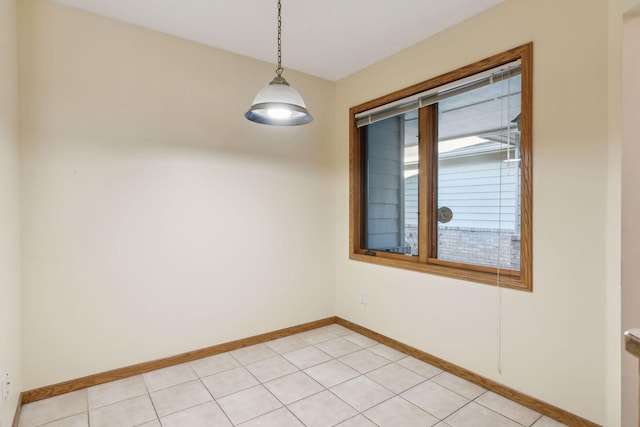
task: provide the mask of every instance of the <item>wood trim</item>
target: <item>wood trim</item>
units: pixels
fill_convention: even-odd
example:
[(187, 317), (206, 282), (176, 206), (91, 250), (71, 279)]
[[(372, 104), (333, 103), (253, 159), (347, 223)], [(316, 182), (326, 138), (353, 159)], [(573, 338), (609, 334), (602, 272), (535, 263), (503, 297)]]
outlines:
[(533, 66), (533, 42), (520, 47), (520, 53), (522, 69), (521, 80), (522, 93), (521, 100), (521, 111), (528, 114), (522, 114), (521, 127), (521, 160), (520, 164), (521, 172), (521, 242), (520, 247), (521, 283), (525, 290), (533, 291), (533, 245), (532, 241), (533, 231), (532, 227), (533, 221), (533, 159)]
[(461, 367), (391, 338), (339, 317), (336, 317), (336, 323), (377, 341), (392, 348), (430, 364), (460, 377), (542, 414), (573, 427), (599, 427), (599, 425), (581, 417), (501, 384)]
[(377, 341), (381, 343), (460, 377), (562, 423), (575, 427), (599, 427), (599, 425), (583, 418), (515, 390), (413, 347), (334, 315), (327, 318), (242, 339), (209, 347), (154, 361), (139, 364), (31, 390), (21, 393), (12, 425), (12, 427), (18, 427), (22, 406), (43, 399), (148, 372), (154, 370), (176, 365), (276, 339), (332, 324), (338, 324)]
[(426, 192), (419, 194), (419, 197), (426, 199), (426, 204), (427, 208), (424, 214), (426, 222), (426, 232), (420, 238), (425, 237), (427, 248), (427, 264), (429, 258), (435, 258), (437, 253), (437, 217), (436, 212), (437, 208), (438, 194), (437, 178), (438, 172), (438, 105), (434, 104), (420, 109), (420, 120), (424, 122), (419, 124), (421, 125), (420, 132), (424, 132), (421, 137), (424, 148), (424, 158), (427, 170), (421, 179), (426, 185)]
[[(349, 249), (350, 259), (464, 280), (525, 291), (532, 291), (533, 285), (532, 272), (533, 266), (532, 223), (533, 185), (532, 150), (533, 43), (528, 43), (406, 88), (350, 108), (350, 170)], [(365, 213), (362, 204), (362, 139), (354, 117), (358, 113), (381, 106), (508, 63), (518, 59), (522, 62), (521, 132), (521, 210), (520, 271), (515, 271), (437, 260), (437, 221), (433, 218), (437, 203), (437, 157), (432, 141), (437, 139), (437, 112), (429, 106), (420, 109), (420, 183), (426, 183), (426, 191), (419, 190), (419, 224), (418, 233), (419, 255), (415, 257), (362, 248), (362, 218)]]
[(361, 149), (360, 132), (356, 125), (355, 113), (351, 109), (349, 113), (350, 127), (350, 188), (349, 195), (350, 199), (349, 220), (349, 246), (350, 256), (354, 255), (361, 244), (360, 240), (362, 235), (361, 224), (359, 220), (361, 216), (362, 199), (361, 188), (362, 167), (361, 163), (362, 153)]
[(134, 365), (59, 383), (22, 392), (20, 405), (30, 403), (47, 398), (97, 385), (145, 373), (151, 371), (184, 363), (257, 344), (336, 323), (336, 317), (330, 317), (314, 321), (258, 335), (204, 348), (157, 360)]
[(429, 258), (428, 261), (430, 264), (439, 265), (450, 267), (454, 267), (460, 269), (469, 269), (473, 271), (485, 272), (490, 274), (495, 277), (499, 274), (505, 276), (510, 276), (519, 278), (521, 275), (520, 271), (515, 270), (503, 269), (499, 269), (495, 267), (484, 266), (478, 265), (474, 265), (470, 268), (469, 264), (446, 260), (434, 258)]
[[(383, 252), (374, 252), (380, 256), (371, 256), (359, 253), (355, 253), (350, 256), (350, 260), (362, 261), (388, 267), (392, 267), (443, 276), (451, 278), (497, 286), (497, 273), (486, 272), (429, 263), (427, 264), (418, 262), (417, 257), (399, 256), (393, 257)], [(531, 291), (523, 285), (522, 278), (508, 275), (501, 274), (499, 284), (501, 288), (506, 288), (524, 291)]]
[(19, 427), (21, 412), (24, 400), (24, 395), (25, 394), (21, 393), (18, 399), (18, 401), (12, 424), (12, 427)]
[[(428, 176), (432, 167), (431, 161), (427, 160), (432, 158), (430, 152), (434, 149), (428, 146), (429, 139), (425, 136), (434, 129), (429, 127), (432, 122), (428, 120), (428, 113), (431, 109), (422, 108), (418, 110), (419, 140), (419, 163), (418, 186), (418, 256), (419, 262), (424, 264), (427, 262), (429, 254), (429, 236), (431, 228), (429, 220), (429, 214), (431, 206), (430, 202), (426, 196), (431, 190), (423, 177)], [(427, 230), (427, 238), (424, 238), (425, 233), (421, 230)]]
[(532, 49), (532, 43), (530, 42), (481, 60), (427, 80), (361, 104), (351, 108), (350, 112), (352, 116), (358, 113), (383, 105), (406, 98), (460, 79), (489, 70), (496, 67), (513, 61), (523, 57)]

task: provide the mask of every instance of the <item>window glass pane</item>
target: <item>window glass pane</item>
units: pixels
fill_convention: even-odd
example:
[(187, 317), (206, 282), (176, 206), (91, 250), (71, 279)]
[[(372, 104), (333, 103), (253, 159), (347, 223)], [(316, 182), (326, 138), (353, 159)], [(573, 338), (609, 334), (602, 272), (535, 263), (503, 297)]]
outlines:
[(418, 255), (418, 125), (417, 110), (376, 122), (363, 128), (364, 165), (363, 172), (364, 191), (363, 240), (363, 248), (412, 255)]
[(519, 122), (521, 103), (521, 79), (520, 74), (442, 101), (438, 105), (437, 237), (437, 258), (449, 261), (520, 270), (520, 153)]

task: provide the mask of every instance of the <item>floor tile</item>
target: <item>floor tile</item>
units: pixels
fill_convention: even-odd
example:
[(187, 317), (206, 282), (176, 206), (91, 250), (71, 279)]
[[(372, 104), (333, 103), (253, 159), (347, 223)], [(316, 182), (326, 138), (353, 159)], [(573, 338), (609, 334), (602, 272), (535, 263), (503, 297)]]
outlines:
[(89, 413), (91, 427), (111, 427), (115, 426), (122, 427), (131, 427), (155, 420), (157, 419), (155, 410), (149, 396), (145, 395), (92, 410)]
[(145, 383), (141, 375), (131, 377), (95, 386), (88, 388), (88, 399), (89, 409), (92, 409), (136, 397), (144, 395), (148, 393)]
[(353, 334), (353, 331), (341, 325), (337, 324), (332, 324), (321, 328), (323, 329), (338, 336), (343, 336)]
[(213, 397), (217, 399), (224, 396), (252, 387), (259, 384), (258, 380), (244, 367), (240, 367), (209, 376), (201, 379), (204, 385), (205, 385)]
[(390, 363), (388, 360), (380, 356), (365, 349), (340, 357), (339, 360), (361, 373), (364, 374)]
[(374, 345), (379, 344), (378, 342), (372, 339), (358, 333), (350, 333), (352, 334), (345, 335), (344, 338), (348, 340), (353, 342), (363, 348), (370, 347)]
[(326, 427), (333, 426), (356, 415), (357, 411), (329, 391), (324, 391), (289, 405), (289, 409), (308, 427)]
[(375, 424), (369, 419), (362, 415), (358, 415), (345, 421), (337, 425), (336, 427), (379, 427)]
[(404, 358), (407, 356), (406, 354), (396, 350), (383, 344), (377, 344), (367, 348), (368, 350), (381, 356), (391, 361), (396, 361)]
[(532, 426), (535, 427), (567, 427), (566, 425), (556, 421), (548, 417), (544, 416), (543, 416)]
[(300, 371), (274, 380), (273, 380), (264, 384), (267, 389), (286, 405), (324, 390), (325, 388), (305, 373)]
[(265, 343), (269, 347), (273, 350), (280, 354), (286, 353), (306, 347), (312, 345), (296, 336), (288, 336)]
[(306, 342), (313, 345), (336, 338), (336, 335), (321, 328), (317, 328), (319, 329), (314, 329), (309, 331), (298, 334), (296, 336)]
[(87, 411), (87, 389), (61, 395), (24, 405), (21, 412), (20, 427), (29, 427), (38, 426), (58, 420)]
[(432, 365), (410, 356), (403, 359), (398, 360), (396, 363), (422, 376), (427, 379), (429, 379), (443, 372), (442, 370)]
[(440, 369), (337, 324), (327, 326), (179, 365), (100, 385), (26, 405), (22, 409), (21, 427), (156, 427), (199, 426), (228, 427), (240, 425), (244, 427), (374, 427), (378, 426), (409, 427), (413, 425), (443, 427), (560, 427), (564, 425)]
[(431, 381), (427, 381), (401, 394), (405, 399), (438, 418), (443, 419), (462, 407), (467, 404), (469, 400), (458, 394), (438, 384)]
[(191, 366), (195, 372), (200, 378), (208, 376), (238, 367), (241, 365), (228, 353), (223, 353), (221, 354), (212, 356), (194, 361), (190, 363)]
[(440, 421), (430, 414), (414, 405), (401, 397), (397, 396), (372, 408), (363, 414), (375, 422), (379, 427), (395, 427), (399, 426), (408, 427), (424, 427), (434, 425)]
[(472, 402), (444, 420), (448, 424), (452, 427), (480, 427), (484, 426), (499, 427), (520, 427), (519, 424), (491, 410), (473, 402)]
[(513, 420), (523, 425), (528, 427), (534, 424), (542, 415), (517, 403), (491, 392), (487, 392), (476, 399), (475, 402), (480, 404)]
[(384, 366), (368, 373), (367, 376), (390, 390), (397, 394), (401, 393), (425, 381), (425, 378), (395, 363)]
[(358, 345), (342, 337), (339, 337), (334, 339), (317, 344), (316, 347), (335, 358), (363, 349)]
[(239, 425), (239, 427), (305, 427), (287, 408), (282, 408), (258, 417)]
[(360, 412), (362, 412), (394, 396), (394, 393), (372, 380), (365, 376), (360, 376), (334, 387), (329, 390), (335, 394), (354, 408)]
[(260, 382), (266, 382), (286, 375), (298, 371), (298, 368), (281, 356), (276, 356), (271, 358), (262, 360), (245, 366)]
[(447, 372), (444, 372), (430, 379), (433, 381), (471, 400), (476, 398), (486, 392), (486, 389)]
[(300, 369), (305, 369), (332, 359), (332, 357), (314, 346), (310, 346), (282, 355), (290, 362)]
[(143, 374), (143, 378), (148, 388), (149, 392), (152, 392), (184, 383), (195, 380), (198, 378), (197, 376), (189, 364), (182, 364), (153, 371)]
[(183, 427), (187, 426), (210, 427), (230, 427), (233, 425), (216, 402), (212, 401), (163, 417), (161, 420), (163, 427)]
[(220, 398), (218, 401), (221, 407), (234, 424), (238, 424), (252, 419), (272, 411), (282, 406), (282, 405), (270, 392), (261, 385)]
[(88, 418), (88, 414), (87, 412), (75, 415), (56, 421), (42, 425), (42, 427), (88, 427), (89, 423)]
[(337, 360), (333, 360), (314, 366), (303, 371), (306, 373), (325, 387), (329, 388), (353, 378), (354, 378), (360, 375), (357, 371)]
[(179, 385), (151, 393), (151, 398), (156, 409), (158, 416), (162, 417), (206, 402), (212, 400), (212, 397), (200, 380), (196, 380), (191, 382)]
[(231, 355), (244, 365), (255, 362), (272, 357), (276, 356), (278, 354), (265, 344), (259, 344), (247, 347), (246, 347), (230, 352)]

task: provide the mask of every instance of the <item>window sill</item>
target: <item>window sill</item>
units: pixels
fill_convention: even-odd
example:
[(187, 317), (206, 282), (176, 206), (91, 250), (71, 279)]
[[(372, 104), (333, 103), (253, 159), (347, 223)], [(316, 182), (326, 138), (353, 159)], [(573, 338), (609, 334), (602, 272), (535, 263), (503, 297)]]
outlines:
[[(465, 266), (466, 268), (459, 266), (454, 267), (446, 264), (455, 264), (441, 261), (437, 264), (420, 262), (417, 257), (410, 257), (403, 255), (398, 255), (376, 252), (376, 255), (367, 255), (363, 253), (350, 253), (351, 260), (375, 264), (394, 268), (398, 268), (456, 279), (523, 291), (532, 292), (531, 288), (523, 278), (520, 272), (509, 270), (501, 270), (500, 276), (497, 269), (482, 267), (476, 270), (471, 266)], [(488, 271), (480, 271), (480, 269), (486, 270)], [(529, 279), (528, 283), (532, 283)]]

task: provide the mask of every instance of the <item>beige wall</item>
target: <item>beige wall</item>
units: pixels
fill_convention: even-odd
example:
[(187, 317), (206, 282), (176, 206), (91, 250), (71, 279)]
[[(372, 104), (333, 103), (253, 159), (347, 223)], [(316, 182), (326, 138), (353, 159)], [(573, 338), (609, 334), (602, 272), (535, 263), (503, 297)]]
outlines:
[[(512, 0), (335, 84), (288, 70), (286, 77), (303, 95), (316, 120), (309, 127), (277, 128), (254, 125), (241, 118), (256, 92), (272, 78), (273, 66), (40, 0), (19, 1), (20, 61), (20, 106), (23, 290), (22, 327), (24, 382), (20, 382), (20, 297), (16, 113), (14, 1), (0, 0), (0, 52), (0, 231), (0, 258), (9, 268), (0, 270), (0, 312), (11, 320), (0, 325), (0, 362), (16, 372), (20, 391), (337, 314), (609, 427), (619, 424), (619, 398), (610, 392), (619, 388), (619, 352), (609, 348), (618, 341), (619, 282), (616, 221), (619, 216), (619, 155), (615, 140), (615, 68), (610, 65), (616, 34), (613, 0)], [(534, 293), (526, 293), (348, 261), (348, 107), (529, 41), (534, 41)], [(502, 374), (497, 373), (497, 326), (499, 297), (502, 303)], [(359, 304), (360, 289), (368, 291), (368, 305)]]
[(14, 415), (19, 393), (22, 389), (21, 345), (20, 328), (21, 305), (20, 286), (20, 227), (19, 204), (19, 156), (17, 110), (18, 106), (17, 89), (17, 45), (16, 0), (0, 0), (0, 374), (8, 372), (10, 376), (10, 393), (8, 401), (4, 404), (0, 398), (0, 425), (9, 426)]
[(307, 127), (280, 128), (257, 125), (242, 118), (256, 93), (274, 76), (274, 66), (40, 0), (19, 1), (22, 174), (23, 241), (24, 365), (26, 389), (163, 357), (334, 315), (333, 220), (325, 211), (333, 204), (332, 143), (333, 83), (287, 70), (286, 77), (303, 95), (316, 120)]
[[(640, 123), (638, 119), (640, 108), (640, 10), (625, 19), (624, 31), (623, 72), (623, 125), (622, 190), (623, 194), (622, 227), (622, 330), (640, 328), (640, 265), (637, 261), (640, 257), (640, 224), (637, 219), (640, 208), (640, 194), (638, 190), (640, 179), (640, 171), (637, 166), (640, 162)], [(623, 426), (638, 426), (638, 360), (625, 352), (622, 357), (623, 361), (622, 381), (623, 393)]]
[[(607, 390), (620, 388), (618, 378), (607, 378), (607, 364), (612, 358), (605, 348), (608, 342), (618, 343), (620, 338), (609, 338), (612, 328), (607, 322), (607, 316), (619, 316), (619, 310), (604, 303), (610, 292), (614, 299), (620, 283), (614, 270), (620, 259), (608, 259), (607, 247), (616, 241), (608, 236), (607, 218), (621, 215), (614, 196), (608, 195), (608, 183), (615, 181), (618, 165), (609, 159), (608, 81), (619, 79), (608, 71), (610, 29), (608, 2), (598, 1), (523, 0), (506, 2), (453, 28), (420, 43), (338, 83), (336, 107), (337, 217), (337, 314), (543, 400), (599, 423), (616, 423), (616, 401), (608, 402)], [(527, 293), (384, 267), (348, 260), (348, 108), (352, 106), (532, 40), (534, 44), (534, 128), (533, 293)], [(502, 374), (498, 373), (498, 346), (497, 317), (502, 317)], [(368, 291), (368, 305), (359, 304), (360, 289)]]
[(17, 110), (18, 106), (17, 89), (17, 47), (16, 0), (0, 0), (0, 237), (0, 303), (0, 375), (7, 371), (10, 376), (10, 393), (8, 401), (4, 403), (0, 400), (0, 425), (8, 426), (12, 420), (22, 386), (20, 319), (21, 312), (20, 265), (19, 169), (19, 158)]
[(605, 223), (605, 254), (606, 276), (604, 301), (605, 313), (605, 340), (602, 345), (605, 350), (605, 400), (606, 416), (603, 425), (610, 426), (621, 426), (621, 355), (622, 351), (621, 316), (621, 232), (622, 192), (621, 184), (622, 110), (622, 29), (624, 10), (624, 0), (609, 0), (608, 5), (608, 48), (607, 67), (608, 77), (606, 83), (608, 93), (607, 100), (608, 137), (607, 152), (607, 189)]

